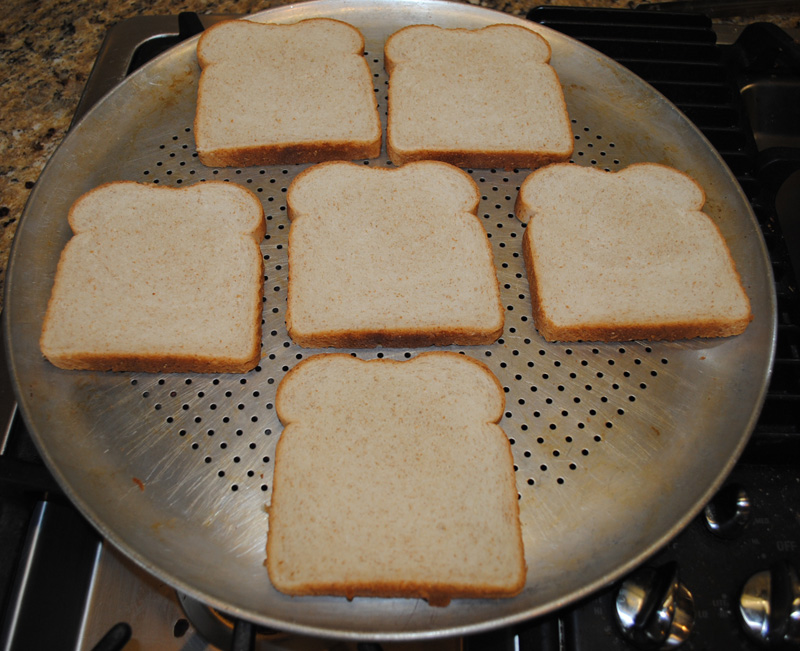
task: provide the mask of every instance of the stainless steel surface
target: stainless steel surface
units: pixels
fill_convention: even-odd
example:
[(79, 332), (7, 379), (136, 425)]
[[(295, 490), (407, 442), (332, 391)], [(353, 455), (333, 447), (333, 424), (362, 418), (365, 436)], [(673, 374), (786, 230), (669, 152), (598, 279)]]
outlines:
[(734, 484), (730, 484), (719, 491), (704, 509), (704, 514), (706, 525), (711, 532), (724, 539), (734, 539), (740, 536), (751, 520), (751, 505), (749, 496), (743, 488)]
[[(186, 593), (224, 611), (278, 629), (338, 638), (400, 640), (453, 636), (505, 625), (551, 611), (598, 589), (638, 565), (673, 537), (700, 511), (734, 465), (757, 418), (769, 375), (775, 335), (775, 302), (769, 261), (751, 209), (728, 169), (699, 132), (663, 96), (611, 60), (562, 35), (514, 17), (468, 4), (409, 0), (323, 0), (280, 7), (257, 15), (258, 20), (290, 21), (326, 15), (352, 23), (363, 31), (381, 113), (385, 111), (387, 79), (381, 53), (386, 36), (408, 23), (433, 23), (448, 27), (478, 27), (500, 21), (532, 27), (549, 39), (576, 135), (575, 163), (616, 170), (638, 161), (664, 162), (690, 173), (704, 185), (708, 199), (706, 209), (726, 237), (752, 302), (755, 319), (744, 335), (732, 339), (670, 343), (548, 344), (535, 332), (520, 248), (523, 228), (513, 214), (516, 191), (528, 171), (471, 170), (483, 196), (478, 212), (491, 239), (507, 318), (504, 336), (497, 344), (462, 349), (488, 364), (508, 391), (503, 425), (514, 452), (528, 570), (527, 588), (516, 599), (460, 600), (443, 609), (416, 600), (291, 598), (273, 590), (263, 566), (274, 449), (281, 430), (273, 405), (278, 382), (298, 360), (319, 351), (301, 349), (288, 338), (284, 324), (288, 226), (284, 196), (291, 179), (306, 166), (206, 169), (196, 160), (192, 129), (198, 73), (193, 39), (151, 62), (111, 92), (78, 123), (47, 166), (34, 189), (19, 228), (9, 269), (4, 320), (10, 367), (22, 413), (45, 460), (68, 495), (105, 536), (149, 572)], [(102, 183), (122, 179), (176, 186), (221, 178), (250, 188), (263, 200), (269, 231), (262, 245), (265, 267), (263, 361), (247, 375), (158, 375), (61, 371), (42, 360), (37, 339), (59, 254), (68, 238), (67, 209), (80, 194)], [(361, 358), (408, 358), (418, 350), (377, 349), (353, 351)], [(369, 165), (388, 166), (385, 153)]]
[(676, 590), (673, 596), (674, 602), (674, 611), (671, 623), (669, 634), (664, 644), (664, 648), (673, 649), (678, 647), (688, 640), (694, 628), (695, 618), (695, 613), (694, 600), (692, 594), (684, 584), (678, 583)]
[(680, 581), (676, 564), (669, 564), (659, 568), (643, 567), (624, 580), (617, 594), (616, 605), (617, 620), (624, 637), (630, 641), (636, 649), (672, 649), (680, 646), (688, 639), (694, 625), (695, 613), (693, 597), (689, 591)]
[(173, 589), (158, 579), (146, 573), (109, 544), (102, 543), (98, 552), (81, 632), (76, 645), (76, 651), (91, 651), (96, 643), (116, 624), (125, 622), (131, 625), (133, 644), (142, 649), (159, 649), (165, 651), (205, 651), (209, 648), (207, 644), (186, 621)]
[(797, 648), (800, 644), (800, 578), (796, 569), (788, 563), (781, 563), (772, 568), (755, 574), (745, 583), (740, 596), (739, 611), (746, 633), (755, 641), (761, 645), (777, 648)]
[(749, 83), (740, 90), (757, 145), (760, 150), (776, 147), (800, 148), (800, 126), (796, 118), (796, 108), (800, 100), (800, 81), (796, 78), (785, 79), (775, 78), (769, 78)]
[(771, 631), (769, 618), (771, 613), (770, 603), (771, 581), (771, 574), (767, 569), (752, 576), (746, 583), (740, 597), (739, 611), (745, 626), (745, 630), (751, 638), (761, 643), (766, 644)]

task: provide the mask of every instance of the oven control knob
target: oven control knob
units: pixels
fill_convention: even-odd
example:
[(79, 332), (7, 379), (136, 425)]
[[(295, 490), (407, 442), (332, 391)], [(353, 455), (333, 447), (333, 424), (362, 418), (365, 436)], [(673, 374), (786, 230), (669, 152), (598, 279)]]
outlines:
[(679, 580), (677, 563), (671, 562), (657, 568), (646, 566), (636, 571), (621, 584), (616, 597), (616, 614), (623, 636), (634, 644), (638, 649), (647, 650), (671, 649), (679, 646), (688, 638), (694, 623), (694, 605), (691, 593)]
[(704, 513), (706, 524), (710, 531), (723, 539), (732, 539), (738, 537), (751, 521), (751, 505), (749, 497), (742, 487), (736, 484), (729, 484), (721, 489), (714, 497), (705, 508)]
[(796, 569), (790, 563), (782, 562), (766, 570), (754, 574), (746, 583), (740, 596), (739, 611), (747, 634), (756, 641), (766, 646), (800, 648), (800, 578)]

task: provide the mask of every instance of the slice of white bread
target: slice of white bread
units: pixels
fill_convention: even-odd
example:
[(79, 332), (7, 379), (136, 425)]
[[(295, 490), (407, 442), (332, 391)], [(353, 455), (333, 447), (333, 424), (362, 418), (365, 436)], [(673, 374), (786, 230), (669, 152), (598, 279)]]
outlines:
[(301, 362), (284, 377), (277, 391), (276, 410), (285, 427), (277, 443), (267, 546), (267, 568), (274, 587), (287, 594), (425, 598), (433, 605), (445, 605), (454, 597), (510, 597), (520, 592), (527, 580), (511, 446), (499, 424), (506, 400), (500, 383), (484, 364), (464, 355), (436, 350), (402, 362), (383, 359), (364, 361), (345, 354), (319, 354)]
[(397, 168), (373, 168), (346, 162), (330, 162), (311, 167), (296, 177), (288, 191), (287, 202), (290, 219), (287, 330), (294, 341), (305, 347), (329, 347), (414, 346), (493, 343), (503, 331), (504, 317), (490, 243), (476, 212), (480, 197), (478, 188), (468, 174), (448, 164), (428, 160)]
[(385, 45), (385, 67), (390, 76), (388, 103), (387, 149), (394, 164), (427, 159), (441, 160), (463, 167), (492, 168), (535, 168), (549, 163), (567, 161), (573, 152), (573, 135), (561, 85), (555, 71), (549, 64), (551, 50), (546, 40), (534, 31), (515, 25), (491, 25), (478, 30), (445, 29), (430, 25), (414, 25), (402, 29), (390, 36)]
[(340, 159), (375, 158), (381, 153), (381, 128), (371, 73), (364, 57), (364, 37), (355, 27), (337, 20), (320, 18), (304, 20), (294, 24), (264, 24), (243, 20), (225, 21), (206, 30), (198, 41), (197, 56), (202, 70), (199, 84), (195, 122), (195, 137), (200, 162), (210, 166), (240, 166), (301, 163)]
[(569, 164), (554, 165), (532, 172), (520, 186), (515, 213), (527, 226), (523, 240), (523, 251), (529, 280), (535, 324), (541, 335), (549, 341), (584, 341), (668, 340), (739, 335), (752, 319), (750, 304), (723, 236), (714, 221), (701, 210), (706, 200), (702, 187), (689, 176), (662, 164), (635, 164), (617, 173)]
[(263, 282), (263, 262), (259, 245), (266, 231), (262, 205), (253, 192), (226, 182), (206, 182), (178, 189), (130, 182), (116, 182), (99, 186), (80, 197), (71, 208), (68, 219), (74, 233), (61, 254), (40, 340), (41, 352), (56, 366), (67, 369), (116, 370), (154, 372), (244, 372), (256, 366), (260, 359)]

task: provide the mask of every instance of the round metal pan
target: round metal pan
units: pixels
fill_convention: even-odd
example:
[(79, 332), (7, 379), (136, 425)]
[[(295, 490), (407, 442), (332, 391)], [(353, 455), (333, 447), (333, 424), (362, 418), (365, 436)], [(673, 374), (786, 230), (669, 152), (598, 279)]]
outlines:
[[(706, 209), (725, 235), (752, 303), (755, 319), (743, 335), (727, 339), (669, 343), (555, 344), (543, 342), (534, 328), (520, 248), (523, 228), (512, 213), (518, 187), (529, 171), (469, 170), (483, 193), (479, 214), (491, 238), (507, 320), (504, 335), (496, 344), (462, 349), (490, 366), (508, 392), (503, 426), (514, 451), (528, 573), (526, 588), (516, 599), (460, 600), (438, 609), (422, 601), (397, 599), (292, 598), (274, 591), (263, 566), (274, 449), (282, 428), (273, 409), (276, 386), (289, 368), (314, 352), (294, 345), (284, 327), (287, 270), (285, 192), (292, 178), (306, 166), (206, 169), (196, 160), (192, 128), (198, 74), (194, 40), (183, 43), (130, 76), (81, 119), (52, 158), (31, 195), (17, 235), (8, 276), (4, 320), (10, 368), (22, 413), (48, 466), (71, 499), (102, 534), (151, 573), (192, 596), (232, 614), (287, 631), (354, 639), (408, 640), (471, 633), (548, 613), (609, 583), (656, 552), (696, 515), (731, 470), (755, 423), (769, 378), (775, 335), (775, 302), (768, 254), (749, 205), (724, 162), (692, 124), (656, 91), (613, 61), (563, 35), (512, 16), (474, 6), (433, 0), (321, 0), (276, 8), (254, 16), (256, 20), (286, 22), (319, 16), (338, 18), (362, 29), (382, 116), (385, 110), (387, 82), (382, 53), (385, 37), (405, 25), (419, 23), (474, 28), (497, 22), (525, 25), (542, 33), (550, 42), (576, 136), (574, 162), (615, 171), (640, 160), (666, 163), (693, 175), (708, 192)], [(65, 215), (80, 194), (102, 183), (123, 179), (177, 186), (214, 178), (242, 184), (263, 199), (269, 232), (262, 245), (265, 266), (264, 357), (259, 368), (246, 375), (139, 374), (60, 371), (43, 360), (37, 342), (59, 255), (70, 234)], [(361, 358), (407, 358), (418, 350), (353, 350)], [(388, 166), (385, 154), (368, 165)]]

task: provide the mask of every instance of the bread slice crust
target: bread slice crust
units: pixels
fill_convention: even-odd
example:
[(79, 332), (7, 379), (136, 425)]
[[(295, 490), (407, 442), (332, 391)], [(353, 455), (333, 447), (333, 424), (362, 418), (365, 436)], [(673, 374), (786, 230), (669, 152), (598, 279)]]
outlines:
[[(741, 334), (753, 319), (750, 303), (735, 264), (718, 225), (701, 210), (705, 202), (705, 191), (694, 179), (668, 166), (639, 162), (617, 173), (571, 165), (558, 165), (534, 171), (521, 185), (515, 208), (518, 218), (528, 223), (523, 238), (523, 254), (530, 290), (534, 323), (540, 334), (548, 341), (626, 341), (637, 340), (666, 341), (704, 337), (726, 337)], [(567, 245), (561, 251), (572, 270), (571, 277), (556, 297), (551, 285), (545, 287), (541, 277), (552, 273), (555, 258), (550, 254), (542, 258), (538, 238), (550, 237), (542, 231), (541, 220), (549, 219), (556, 225), (559, 214), (573, 198), (584, 179), (599, 183), (595, 194), (582, 200), (583, 219), (578, 227), (590, 233), (600, 233), (604, 224), (593, 215), (602, 213), (604, 204), (616, 201), (617, 214), (625, 214), (623, 204), (613, 198), (614, 187), (601, 186), (603, 182), (614, 182), (642, 174), (653, 174), (660, 198), (644, 199), (645, 212), (630, 217), (646, 227), (637, 232), (639, 251), (608, 246), (602, 263), (588, 262), (585, 250)], [(714, 309), (713, 304), (718, 298), (715, 287), (699, 274), (692, 284), (694, 292), (702, 293), (710, 307), (690, 313), (656, 302), (660, 315), (646, 308), (615, 312), (609, 308), (603, 318), (579, 315), (590, 311), (570, 289), (592, 283), (612, 258), (625, 257), (630, 268), (631, 290), (626, 292), (624, 282), (615, 283), (619, 294), (627, 301), (646, 305), (649, 299), (670, 288), (660, 287), (656, 278), (645, 293), (634, 279), (649, 273), (650, 268), (669, 258), (670, 254), (649, 256), (641, 251), (658, 249), (675, 252), (692, 242), (690, 229), (698, 224), (704, 228), (699, 233), (702, 247), (692, 259), (698, 264), (705, 258), (713, 257), (719, 261), (714, 267), (716, 285), (723, 285), (726, 301)], [(671, 219), (674, 229), (652, 238), (646, 226)], [(663, 196), (669, 183), (683, 185), (685, 194), (674, 193), (677, 198), (672, 206)], [(552, 313), (556, 302), (575, 310), (572, 317), (554, 317)], [(637, 193), (624, 195), (628, 203), (648, 196), (646, 188)], [(599, 303), (604, 302), (603, 289), (595, 287), (591, 298)], [(693, 264), (685, 264), (684, 272), (691, 276)], [(541, 198), (545, 192), (554, 199), (544, 202)], [(684, 292), (685, 301), (691, 299), (691, 292)]]
[[(309, 163), (333, 160), (369, 159), (381, 155), (382, 133), (369, 67), (363, 57), (364, 37), (355, 27), (336, 19), (314, 18), (290, 24), (267, 24), (244, 20), (223, 21), (205, 31), (198, 42), (197, 56), (201, 71), (194, 128), (199, 160), (206, 166), (244, 166)], [(249, 48), (236, 59), (226, 54), (225, 44), (241, 38), (236, 48)], [(298, 60), (303, 52), (309, 61)]]
[(556, 152), (550, 152), (504, 151), (500, 153), (482, 152), (477, 152), (464, 149), (455, 149), (421, 148), (410, 152), (387, 142), (387, 151), (391, 161), (397, 165), (402, 165), (412, 162), (430, 160), (442, 161), (461, 168), (494, 169), (502, 169), (508, 171), (516, 169), (534, 169), (551, 164), (563, 162), (568, 160), (572, 153)]
[[(464, 328), (431, 328), (424, 331), (410, 329), (406, 330), (400, 329), (342, 330), (319, 331), (309, 335), (298, 331), (293, 327), (289, 328), (290, 335), (297, 345), (308, 348), (374, 348), (378, 347), (397, 348), (407, 347), (418, 348), (433, 346), (460, 345), (481, 345), (495, 342), (502, 334), (505, 327), (501, 324), (487, 330), (477, 331)], [(289, 317), (287, 312), (287, 323)]]
[(122, 181), (103, 184), (82, 195), (71, 207), (67, 218), (73, 232), (60, 257), (39, 340), (42, 353), (54, 366), (70, 370), (225, 373), (248, 372), (260, 362), (263, 289), (263, 261), (259, 245), (267, 230), (261, 203), (251, 191), (233, 184), (213, 181), (177, 188)]
[(378, 158), (381, 150), (381, 140), (380, 136), (373, 142), (363, 145), (347, 141), (332, 142), (294, 143), (282, 145), (267, 145), (220, 148), (206, 152), (198, 153), (198, 157), (203, 164), (210, 167), (242, 167), (264, 165), (302, 164), (304, 163), (343, 160), (369, 159)]
[[(298, 596), (318, 595), (421, 598), (436, 606), (446, 606), (452, 598), (495, 598), (516, 596), (525, 586), (526, 568), (510, 442), (498, 425), (504, 411), (504, 392), (498, 380), (482, 362), (456, 353), (433, 350), (406, 361), (357, 359), (342, 353), (319, 354), (302, 361), (285, 376), (277, 390), (276, 411), (285, 427), (277, 443), (266, 562), (271, 582), (281, 592)], [(476, 491), (462, 490), (458, 486), (476, 486)]]
[(287, 195), (288, 214), (292, 224), (289, 236), (289, 263), (286, 326), (293, 341), (304, 347), (356, 347), (360, 348), (447, 345), (476, 345), (494, 342), (503, 332), (504, 316), (490, 243), (476, 213), (481, 194), (469, 175), (449, 164), (426, 160), (398, 168), (370, 168), (346, 162), (328, 162), (306, 169), (292, 182)]
[(549, 65), (551, 50), (547, 40), (532, 30), (517, 25), (497, 24), (475, 30), (442, 28), (430, 25), (412, 25), (401, 29), (390, 36), (385, 45), (385, 65), (390, 78), (388, 100), (387, 151), (392, 162), (399, 165), (418, 160), (439, 160), (461, 167), (484, 168), (532, 168), (569, 160), (574, 148), (573, 134), (561, 85), (556, 71)]

